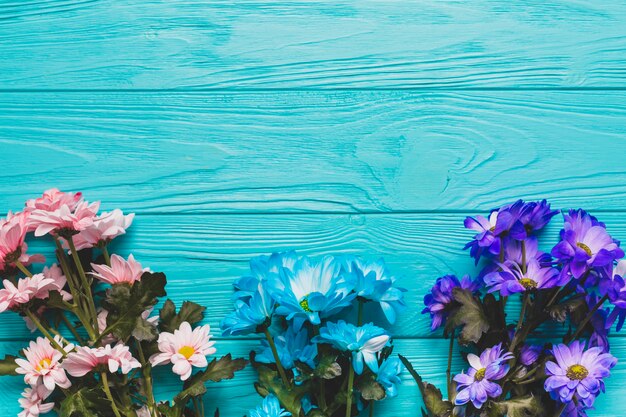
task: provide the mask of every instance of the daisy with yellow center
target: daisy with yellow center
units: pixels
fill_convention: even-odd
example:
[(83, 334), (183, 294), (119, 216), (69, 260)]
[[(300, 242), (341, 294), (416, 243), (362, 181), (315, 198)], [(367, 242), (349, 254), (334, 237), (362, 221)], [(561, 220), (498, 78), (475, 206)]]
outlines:
[(206, 367), (208, 364), (206, 357), (215, 353), (214, 342), (210, 341), (210, 326), (206, 325), (192, 329), (188, 322), (183, 322), (178, 329), (171, 333), (167, 332), (163, 332), (159, 335), (158, 344), (158, 348), (160, 352), (150, 357), (150, 362), (154, 366), (170, 363), (173, 363), (173, 372), (180, 376), (181, 380), (187, 380), (191, 375), (192, 367)]
[[(70, 387), (71, 383), (60, 363), (63, 357), (63, 353), (55, 349), (47, 339), (40, 337), (33, 341), (31, 341), (28, 348), (24, 349), (24, 353), (25, 359), (19, 358), (15, 360), (18, 366), (16, 372), (24, 375), (25, 382), (33, 386), (43, 384), (47, 390), (52, 391), (57, 386), (64, 388)], [(55, 339), (59, 345), (64, 346), (58, 335)], [(73, 349), (73, 345), (69, 345), (65, 348), (67, 353)]]

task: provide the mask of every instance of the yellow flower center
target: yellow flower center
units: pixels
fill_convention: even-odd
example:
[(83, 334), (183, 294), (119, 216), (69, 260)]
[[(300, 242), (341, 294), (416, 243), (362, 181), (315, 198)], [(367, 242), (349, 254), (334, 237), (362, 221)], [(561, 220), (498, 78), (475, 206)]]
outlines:
[(584, 366), (578, 364), (570, 366), (567, 370), (566, 375), (570, 380), (582, 380), (587, 377), (589, 372), (588, 371)]
[(519, 283), (527, 290), (529, 290), (537, 288), (537, 284), (533, 279), (529, 278), (523, 278), (519, 280)]
[(495, 233), (495, 226), (493, 226), (488, 230), (493, 233), (494, 231)]
[(49, 367), (51, 363), (51, 359), (49, 358), (43, 358), (39, 363), (36, 368), (37, 371), (40, 371), (45, 368)]
[(195, 349), (193, 347), (189, 346), (183, 346), (178, 350), (178, 354), (179, 353), (185, 357), (187, 359), (188, 359), (195, 353)]
[(484, 379), (486, 371), (486, 368), (482, 368), (478, 370), (477, 371), (474, 378), (475, 378), (475, 381), (480, 381)]
[(580, 248), (584, 250), (589, 256), (593, 256), (593, 253), (589, 247), (585, 244), (581, 242), (577, 242), (576, 245)]
[(305, 296), (299, 303), (302, 308), (305, 312), (312, 312), (312, 311), (309, 306), (308, 300), (308, 296)]

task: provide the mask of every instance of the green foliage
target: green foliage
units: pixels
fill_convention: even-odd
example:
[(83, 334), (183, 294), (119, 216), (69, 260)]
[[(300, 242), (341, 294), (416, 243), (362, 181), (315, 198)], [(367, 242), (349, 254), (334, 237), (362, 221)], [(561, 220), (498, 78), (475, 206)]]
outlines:
[(70, 393), (62, 400), (59, 413), (59, 417), (108, 417), (114, 415), (112, 411), (110, 403), (104, 395), (102, 389), (85, 387)]
[(471, 291), (458, 287), (453, 289), (453, 298), (460, 304), (457, 308), (451, 312), (446, 322), (445, 329), (446, 333), (450, 334), (458, 327), (462, 327), (458, 342), (465, 345), (471, 342), (476, 343), (480, 340), (481, 336), (489, 330), (489, 321), (479, 300), (473, 295)]
[(264, 397), (272, 393), (276, 395), (284, 407), (295, 416), (299, 416), (301, 409), (301, 398), (308, 392), (310, 392), (310, 384), (306, 383), (292, 387), (291, 391), (285, 387), (277, 372), (266, 366), (260, 364), (257, 368), (259, 379), (255, 384), (255, 388), (260, 395)]
[(106, 295), (105, 307), (108, 312), (107, 321), (107, 332), (122, 340), (127, 340), (131, 335), (139, 340), (154, 340), (157, 334), (156, 329), (140, 316), (144, 311), (155, 305), (159, 298), (165, 295), (166, 276), (162, 273), (145, 272), (140, 281), (131, 286), (124, 284), (113, 285)]
[(17, 357), (12, 355), (5, 355), (4, 359), (0, 360), (0, 376), (18, 375), (15, 371), (18, 367), (15, 361)]
[(192, 325), (202, 321), (206, 308), (193, 302), (187, 301), (183, 302), (182, 306), (177, 314), (174, 302), (168, 299), (165, 302), (159, 313), (159, 328), (161, 331), (172, 332), (180, 327), (181, 323), (186, 321)]
[(368, 374), (358, 379), (357, 388), (361, 394), (364, 399), (370, 401), (380, 401), (386, 397), (386, 393), (382, 385), (377, 382), (375, 376), (372, 374)]
[(423, 417), (450, 417), (452, 414), (453, 406), (451, 402), (443, 399), (441, 391), (433, 385), (422, 380), (421, 376), (417, 373), (408, 359), (401, 355), (398, 356), (416, 382), (422, 396), (426, 410), (422, 410)]
[(205, 383), (210, 381), (214, 382), (218, 382), (225, 379), (232, 379), (235, 372), (241, 370), (247, 365), (247, 361), (241, 358), (233, 359), (230, 353), (218, 359), (214, 359), (205, 370), (197, 373), (185, 382), (183, 391), (177, 395), (174, 399), (176, 405), (181, 406), (187, 403), (190, 398), (196, 396), (203, 395), (206, 391)]
[(538, 417), (546, 415), (545, 410), (538, 398), (530, 394), (529, 396), (513, 398), (505, 401), (497, 402), (492, 402), (482, 416), (487, 417), (499, 417), (503, 416), (512, 417)]
[(321, 357), (318, 365), (314, 371), (314, 374), (324, 379), (333, 379), (339, 376), (341, 376), (342, 372), (341, 366), (337, 362), (337, 356), (333, 355), (326, 355)]

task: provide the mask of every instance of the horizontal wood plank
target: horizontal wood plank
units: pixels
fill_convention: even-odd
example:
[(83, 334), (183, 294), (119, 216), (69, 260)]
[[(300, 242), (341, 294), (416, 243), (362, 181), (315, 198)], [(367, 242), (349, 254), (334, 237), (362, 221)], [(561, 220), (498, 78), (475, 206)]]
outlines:
[(48, 89), (297, 88), (466, 88), (623, 87), (626, 77), (625, 38), (626, 8), (624, 2), (560, 1), (551, 3), (516, 0), (503, 3), (482, 0), (469, 3), (428, 1), (257, 1), (253, 2), (134, 0), (114, 4), (92, 1), (28, 1), (6, 3), (0, 10), (0, 41), (2, 56), (0, 63), (0, 89)]
[[(479, 271), (462, 247), (473, 234), (463, 228), (464, 214), (429, 214), (327, 215), (150, 215), (138, 216), (128, 234), (116, 242), (115, 251), (125, 256), (132, 252), (138, 260), (153, 270), (165, 272), (168, 278), (168, 295), (179, 305), (185, 300), (192, 300), (208, 307), (209, 311), (206, 320), (217, 334), (220, 320), (232, 310), (232, 281), (247, 272), (249, 259), (256, 255), (292, 249), (311, 255), (351, 253), (373, 258), (384, 257), (400, 286), (408, 289), (406, 297), (409, 308), (391, 328), (393, 335), (404, 338), (419, 337), (441, 337), (441, 332), (431, 333), (429, 317), (421, 314), (423, 296), (429, 291), (437, 277), (451, 273), (461, 276), (467, 274), (475, 275)], [(29, 334), (18, 315), (8, 312), (3, 314), (0, 329), (0, 341), (28, 338)], [(626, 241), (626, 220), (623, 213), (601, 213), (600, 218), (606, 222), (613, 237)], [(557, 217), (542, 236), (543, 247), (547, 250), (556, 243), (562, 223)], [(373, 306), (366, 311), (366, 319), (387, 325), (378, 309)], [(509, 303), (509, 320), (514, 323), (519, 316), (519, 303), (515, 296)], [(541, 330), (539, 334), (564, 333), (567, 329), (555, 325)], [(31, 247), (33, 252), (40, 249), (49, 255), (50, 245), (44, 247), (36, 241)], [(355, 311), (346, 314), (353, 319)]]
[[(249, 366), (236, 375), (235, 379), (215, 384), (209, 384), (205, 400), (205, 407), (210, 416), (215, 408), (220, 408), (220, 415), (227, 417), (241, 416), (260, 403), (261, 399), (254, 391), (253, 384), (255, 377), (254, 371)], [(433, 383), (445, 392), (445, 372), (447, 361), (448, 341), (440, 339), (395, 340), (395, 352), (405, 355), (426, 381)], [(612, 352), (619, 360), (610, 377), (606, 381), (606, 393), (600, 396), (595, 405), (596, 409), (589, 413), (593, 417), (614, 417), (625, 410), (620, 385), (626, 376), (626, 339), (612, 339)], [(402, 382), (398, 397), (385, 400), (376, 406), (376, 415), (383, 416), (414, 417), (418, 415), (422, 402), (415, 384), (406, 370), (402, 375)], [(17, 400), (24, 387), (22, 377), (0, 377), (0, 411), (4, 415), (15, 415), (19, 410)], [(156, 369), (155, 375), (157, 400), (163, 401), (169, 400), (180, 390), (181, 382), (171, 374), (167, 365)], [(246, 357), (250, 351), (256, 348), (258, 342), (251, 340), (229, 341), (217, 342), (218, 356), (230, 352), (236, 357)], [(0, 355), (14, 354), (22, 348), (27, 342), (1, 342), (0, 347)], [(463, 360), (457, 347), (455, 347), (451, 371), (456, 374), (467, 367)]]
[(0, 189), (0, 212), (21, 207), (24, 201), (50, 187), (84, 191), (90, 199), (105, 199), (106, 205), (144, 213), (253, 212), (306, 212), (353, 213), (442, 210), (447, 211), (486, 210), (515, 198), (549, 198), (560, 207), (583, 206), (592, 210), (621, 210), (626, 208), (626, 173), (623, 156), (626, 152), (626, 92), (501, 92), (430, 93), (386, 92), (285, 92), (268, 95), (259, 93), (198, 93), (0, 94), (0, 165), (4, 171)]

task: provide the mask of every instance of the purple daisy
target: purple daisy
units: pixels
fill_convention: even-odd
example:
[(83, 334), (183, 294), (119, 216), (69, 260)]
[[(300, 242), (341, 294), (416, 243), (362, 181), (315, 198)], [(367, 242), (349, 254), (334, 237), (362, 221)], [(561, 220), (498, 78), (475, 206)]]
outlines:
[(535, 345), (525, 345), (521, 348), (520, 355), (520, 363), (526, 366), (529, 366), (535, 363), (542, 353), (544, 349), (543, 346)]
[(467, 275), (460, 280), (454, 275), (448, 275), (437, 278), (435, 285), (432, 287), (431, 292), (425, 295), (424, 300), (425, 307), (422, 312), (424, 314), (429, 312), (432, 320), (431, 329), (434, 330), (444, 324), (449, 312), (449, 308), (454, 301), (453, 292), (453, 288), (461, 288), (475, 292), (479, 286), (479, 282), (473, 280)]
[(545, 390), (550, 394), (552, 398), (566, 404), (572, 402), (574, 398), (586, 408), (592, 407), (595, 399), (600, 392), (604, 392), (604, 378), (610, 376), (610, 369), (615, 366), (617, 359), (609, 353), (604, 353), (601, 347), (593, 347), (585, 350), (585, 341), (574, 341), (568, 346), (561, 344), (554, 346), (552, 351), (557, 362), (547, 361), (545, 370), (548, 377), (544, 384)]
[(477, 263), (481, 256), (492, 255), (496, 255), (500, 253), (501, 240), (495, 233), (498, 216), (498, 210), (493, 210), (488, 218), (478, 215), (475, 217), (467, 217), (464, 222), (465, 228), (476, 231), (477, 233), (470, 242), (465, 245), (464, 250), (470, 248), (470, 256), (474, 258)]
[(598, 222), (596, 218), (581, 210), (571, 210), (568, 215), (564, 215), (565, 221), (564, 227), (560, 234), (561, 240), (552, 250), (552, 255), (564, 265), (564, 271), (568, 271), (576, 278), (580, 278), (592, 268), (608, 269), (615, 260), (624, 257), (624, 252), (619, 247), (619, 241), (613, 239), (607, 232), (603, 223)]
[(611, 275), (612, 279), (608, 280), (608, 279), (600, 281), (600, 292), (608, 295), (610, 302), (614, 305), (614, 309), (607, 318), (606, 326), (609, 327), (617, 320), (617, 325), (616, 330), (620, 331), (626, 318), (626, 260), (620, 260), (613, 269)]
[(545, 199), (541, 201), (525, 203), (520, 200), (513, 204), (509, 210), (512, 211), (511, 216), (513, 223), (509, 230), (509, 234), (513, 239), (520, 240), (526, 239), (538, 231), (544, 228), (557, 213), (558, 215), (558, 210), (551, 210), (549, 203)]
[(530, 259), (527, 263), (527, 268), (524, 274), (519, 264), (511, 262), (498, 264), (502, 270), (488, 273), (483, 278), (489, 292), (499, 291), (501, 295), (506, 296), (517, 293), (539, 289), (551, 288), (559, 284), (559, 272), (556, 268), (548, 267), (542, 267), (537, 259)]
[[(515, 240), (508, 240), (505, 245), (505, 260), (519, 264), (522, 264), (523, 252), (525, 252), (525, 260), (536, 259), (542, 267), (548, 267), (552, 265), (552, 258), (550, 254), (543, 252), (538, 249), (538, 240), (535, 238), (529, 238), (521, 241)], [(524, 250), (522, 250), (522, 243), (524, 246)]]
[(502, 394), (502, 387), (498, 384), (494, 382), (503, 378), (509, 372), (509, 366), (506, 362), (513, 357), (513, 353), (502, 351), (502, 345), (499, 344), (493, 347), (485, 349), (479, 357), (473, 354), (468, 354), (467, 359), (470, 365), (467, 374), (463, 373), (457, 375), (453, 378), (458, 384), (457, 388), (458, 392), (455, 401), (455, 405), (464, 405), (471, 401), (475, 408), (480, 409), (488, 398), (496, 398)]

